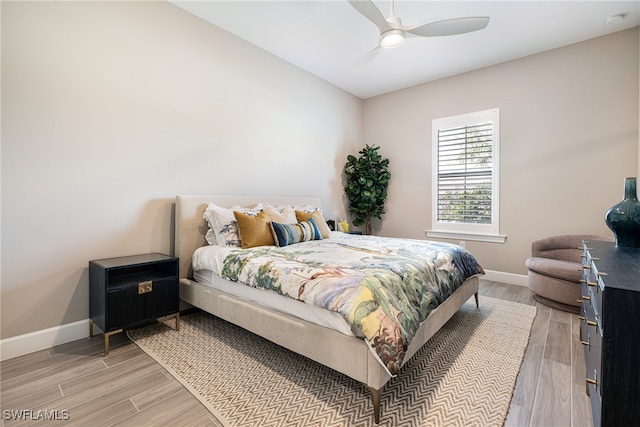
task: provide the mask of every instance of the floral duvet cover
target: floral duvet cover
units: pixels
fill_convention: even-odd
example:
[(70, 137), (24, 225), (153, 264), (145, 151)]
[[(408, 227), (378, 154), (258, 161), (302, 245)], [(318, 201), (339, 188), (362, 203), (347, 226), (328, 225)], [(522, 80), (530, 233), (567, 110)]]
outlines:
[(393, 376), (397, 374), (408, 346), (422, 322), (468, 278), (485, 272), (472, 254), (459, 246), (438, 242), (369, 236), (361, 236), (332, 232), (331, 238), (300, 243), (284, 247), (264, 246), (248, 249), (227, 249), (223, 258), (217, 262), (222, 277), (254, 287), (261, 288), (330, 310), (341, 313), (350, 324), (360, 329), (381, 362)]

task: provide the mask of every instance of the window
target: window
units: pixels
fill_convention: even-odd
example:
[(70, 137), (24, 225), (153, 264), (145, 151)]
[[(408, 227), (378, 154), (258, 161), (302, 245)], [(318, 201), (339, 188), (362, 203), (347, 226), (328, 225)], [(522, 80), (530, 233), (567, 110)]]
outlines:
[(499, 236), (499, 174), (499, 108), (485, 111), (432, 120), (433, 169), (432, 190), (432, 230), (427, 232), (427, 236), (500, 242), (504, 242), (504, 236)]

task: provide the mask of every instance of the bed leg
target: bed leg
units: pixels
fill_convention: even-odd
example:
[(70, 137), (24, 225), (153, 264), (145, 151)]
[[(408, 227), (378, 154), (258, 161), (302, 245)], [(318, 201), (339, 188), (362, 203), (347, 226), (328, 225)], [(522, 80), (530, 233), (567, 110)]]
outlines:
[(372, 400), (374, 409), (374, 418), (375, 424), (379, 424), (380, 418), (380, 408), (381, 396), (382, 388), (380, 389), (376, 389), (367, 385), (366, 386), (370, 391), (372, 396)]
[(479, 293), (477, 292), (476, 291), (474, 295), (477, 308), (479, 308)]

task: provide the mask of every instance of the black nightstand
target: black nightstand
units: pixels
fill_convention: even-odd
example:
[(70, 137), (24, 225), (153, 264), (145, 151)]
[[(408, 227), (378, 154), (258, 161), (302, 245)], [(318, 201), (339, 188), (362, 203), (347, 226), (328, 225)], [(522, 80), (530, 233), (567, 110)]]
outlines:
[(156, 253), (89, 261), (90, 297), (90, 336), (93, 337), (94, 323), (104, 332), (104, 340), (105, 356), (109, 351), (109, 337), (127, 328), (166, 316), (176, 318), (176, 331), (179, 328), (178, 258)]

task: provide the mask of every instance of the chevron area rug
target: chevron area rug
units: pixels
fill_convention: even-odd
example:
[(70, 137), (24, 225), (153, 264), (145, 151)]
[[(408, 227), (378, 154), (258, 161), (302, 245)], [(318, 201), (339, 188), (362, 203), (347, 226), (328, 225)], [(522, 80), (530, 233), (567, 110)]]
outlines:
[[(157, 360), (209, 409), (223, 424), (231, 426), (318, 426), (373, 426), (373, 410), (370, 393), (362, 384), (334, 371), (206, 313), (200, 312), (182, 317), (180, 331), (172, 329), (173, 320), (130, 331), (129, 336), (138, 346)], [(454, 316), (401, 370), (400, 374), (387, 383), (382, 393), (380, 426), (502, 426), (508, 412), (516, 380), (525, 352), (536, 311), (535, 307), (481, 296), (479, 310), (471, 298)]]

